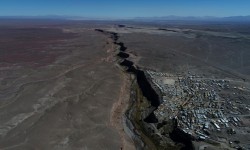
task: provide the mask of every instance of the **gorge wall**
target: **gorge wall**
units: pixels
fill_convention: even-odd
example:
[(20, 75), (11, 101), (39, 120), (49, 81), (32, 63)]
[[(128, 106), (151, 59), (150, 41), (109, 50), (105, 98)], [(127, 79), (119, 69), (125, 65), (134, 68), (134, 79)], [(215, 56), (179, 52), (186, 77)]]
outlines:
[[(177, 128), (177, 122), (174, 120), (169, 120), (169, 122), (158, 122), (158, 120), (154, 114), (154, 110), (161, 104), (162, 100), (162, 95), (160, 90), (151, 81), (150, 77), (145, 73), (145, 69), (142, 69), (137, 66), (130, 59), (129, 61), (130, 54), (126, 52), (127, 48), (123, 42), (118, 41), (119, 37), (117, 33), (113, 32), (106, 31), (101, 29), (94, 29), (108, 36), (113, 40), (113, 44), (117, 46), (116, 51), (117, 62), (123, 69), (123, 70), (132, 75), (133, 75), (133, 79), (131, 89), (131, 103), (130, 107), (125, 115), (126, 125), (129, 131), (130, 136), (134, 141), (137, 149), (193, 149), (191, 138), (183, 132)], [(156, 131), (161, 128), (162, 129), (167, 130), (162, 132), (166, 135), (159, 135)], [(133, 132), (133, 135), (130, 133)]]

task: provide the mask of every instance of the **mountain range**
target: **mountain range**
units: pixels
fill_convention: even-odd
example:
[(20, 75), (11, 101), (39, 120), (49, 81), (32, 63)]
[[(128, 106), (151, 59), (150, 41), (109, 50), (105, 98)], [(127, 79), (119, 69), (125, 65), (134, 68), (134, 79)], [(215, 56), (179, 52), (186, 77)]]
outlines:
[(51, 19), (70, 20), (124, 20), (143, 21), (212, 21), (231, 22), (250, 22), (250, 15), (248, 16), (239, 16), (221, 17), (205, 16), (203, 17), (187, 16), (185, 17), (181, 16), (177, 16), (171, 15), (172, 16), (167, 16), (157, 17), (159, 16), (153, 17), (143, 17), (125, 18), (121, 18), (121, 19), (109, 17), (89, 17), (73, 16), (69, 16), (51, 15), (47, 15), (45, 16), (0, 16), (0, 19)]

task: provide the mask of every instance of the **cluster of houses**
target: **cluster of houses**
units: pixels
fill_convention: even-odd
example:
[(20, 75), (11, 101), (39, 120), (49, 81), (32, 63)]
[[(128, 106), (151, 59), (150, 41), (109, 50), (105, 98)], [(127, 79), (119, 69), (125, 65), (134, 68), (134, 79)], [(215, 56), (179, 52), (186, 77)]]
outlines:
[[(151, 79), (153, 84), (161, 90), (163, 97), (162, 102), (154, 112), (155, 115), (160, 122), (175, 118), (177, 120), (178, 126), (181, 129), (186, 133), (198, 140), (205, 140), (211, 138), (211, 135), (215, 133), (235, 134), (235, 129), (238, 127), (244, 125), (241, 119), (238, 115), (242, 114), (237, 108), (237, 102), (233, 100), (227, 99), (221, 97), (221, 93), (230, 93), (229, 90), (237, 87), (231, 87), (230, 82), (227, 80), (211, 79), (189, 74), (181, 76), (182, 75), (172, 75), (165, 73), (156, 72), (147, 70), (146, 72)], [(247, 108), (249, 106), (243, 106)]]

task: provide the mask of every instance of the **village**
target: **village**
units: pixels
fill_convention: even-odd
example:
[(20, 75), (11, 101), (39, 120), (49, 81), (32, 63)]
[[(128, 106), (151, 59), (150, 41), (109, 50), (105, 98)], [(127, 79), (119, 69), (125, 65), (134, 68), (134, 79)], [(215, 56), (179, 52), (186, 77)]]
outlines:
[(198, 141), (212, 141), (216, 142), (227, 141), (228, 146), (236, 148), (240, 147), (240, 140), (236, 137), (249, 134), (249, 128), (244, 117), (249, 115), (250, 109), (250, 105), (246, 104), (241, 101), (242, 97), (246, 98), (247, 95), (244, 95), (244, 91), (247, 91), (246, 87), (232, 83), (234, 81), (223, 79), (213, 79), (189, 73), (182, 75), (175, 75), (147, 70), (146, 73), (156, 88), (160, 89), (162, 96), (161, 103), (154, 112), (154, 114), (160, 123), (171, 119), (176, 119), (178, 128), (179, 128), (194, 139)]

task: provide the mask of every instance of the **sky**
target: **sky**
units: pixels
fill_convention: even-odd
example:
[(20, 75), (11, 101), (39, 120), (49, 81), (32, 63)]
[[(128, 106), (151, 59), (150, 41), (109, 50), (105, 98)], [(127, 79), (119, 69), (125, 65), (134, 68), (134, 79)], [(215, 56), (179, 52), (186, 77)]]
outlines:
[(51, 15), (70, 16), (93, 17), (119, 18), (142, 17), (157, 17), (173, 15), (176, 16), (213, 16), (217, 17), (234, 16), (245, 16), (250, 15), (250, 0), (101, 0), (36, 0), (0, 0), (0, 16), (40, 16)]

